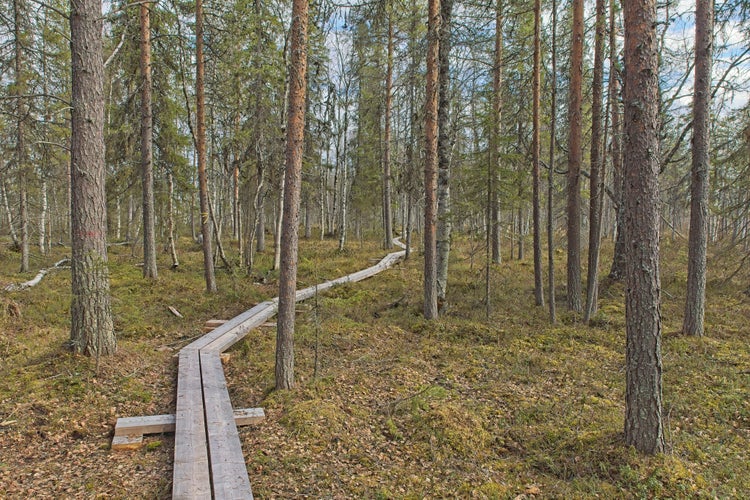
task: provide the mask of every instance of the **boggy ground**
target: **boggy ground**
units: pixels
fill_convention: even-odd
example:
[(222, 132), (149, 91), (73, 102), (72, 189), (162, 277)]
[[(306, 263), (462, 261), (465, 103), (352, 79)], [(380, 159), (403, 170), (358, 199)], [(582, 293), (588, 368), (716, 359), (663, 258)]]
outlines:
[[(239, 429), (255, 495), (260, 498), (575, 498), (605, 496), (620, 498), (743, 498), (750, 494), (750, 299), (740, 291), (747, 287), (746, 272), (725, 281), (740, 261), (729, 253), (712, 254), (706, 336), (699, 340), (678, 335), (683, 307), (686, 260), (682, 245), (663, 243), (664, 407), (668, 453), (643, 458), (623, 445), (624, 385), (624, 314), (622, 285), (604, 282), (593, 328), (564, 311), (564, 287), (558, 288), (559, 322), (550, 326), (545, 309), (533, 306), (531, 258), (492, 267), (491, 317), (486, 318), (483, 266), (476, 242), (457, 240), (452, 257), (448, 304), (440, 321), (428, 322), (421, 318), (421, 263), (419, 256), (365, 282), (335, 289), (298, 307), (296, 358), (297, 389), (273, 392), (274, 329), (261, 327), (232, 349), (225, 369), (235, 407), (263, 406), (268, 416), (263, 424)], [(204, 320), (230, 317), (277, 293), (274, 272), (219, 271), (219, 294), (204, 294), (199, 247), (182, 240), (180, 269), (169, 272), (167, 255), (160, 255), (161, 275), (155, 283), (142, 279), (139, 258), (125, 245), (110, 248), (113, 305), (120, 348), (115, 356), (97, 361), (68, 353), (62, 346), (68, 335), (69, 272), (51, 272), (37, 287), (22, 292), (0, 292), (0, 498), (169, 498), (171, 489), (172, 435), (150, 436), (141, 450), (114, 453), (108, 449), (116, 417), (174, 412), (177, 350), (199, 335)], [(375, 244), (355, 242), (341, 255), (333, 242), (303, 241), (300, 263), (301, 287), (364, 268), (384, 253)], [(35, 275), (16, 275), (18, 256), (5, 244), (0, 245), (0, 282), (19, 282)], [(60, 246), (50, 255), (33, 259), (37, 268), (51, 265), (68, 251)], [(268, 269), (271, 256), (263, 255), (257, 269)], [(170, 314), (169, 305), (182, 312), (184, 319)], [(565, 273), (560, 260), (558, 284)]]

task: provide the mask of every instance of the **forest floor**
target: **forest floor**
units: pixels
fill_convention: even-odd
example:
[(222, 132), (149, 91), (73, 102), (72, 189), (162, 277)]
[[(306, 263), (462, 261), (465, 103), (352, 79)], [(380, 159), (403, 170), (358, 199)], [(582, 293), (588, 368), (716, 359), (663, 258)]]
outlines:
[[(730, 253), (711, 253), (705, 338), (680, 336), (686, 264), (684, 246), (664, 241), (662, 262), (665, 454), (644, 458), (624, 445), (624, 313), (622, 284), (603, 282), (599, 310), (591, 328), (565, 310), (564, 286), (558, 287), (559, 322), (551, 326), (545, 309), (534, 306), (532, 260), (507, 260), (491, 269), (491, 313), (487, 320), (481, 244), (465, 240), (454, 245), (446, 313), (434, 323), (422, 319), (421, 259), (417, 256), (365, 282), (339, 287), (298, 306), (295, 391), (273, 392), (274, 328), (260, 327), (231, 349), (225, 369), (235, 408), (262, 406), (267, 411), (264, 423), (239, 429), (253, 491), (258, 498), (656, 498), (747, 498), (750, 493), (750, 298), (745, 295), (747, 272), (726, 280), (740, 261)], [(170, 498), (174, 436), (147, 436), (143, 449), (114, 453), (109, 447), (116, 417), (174, 413), (177, 351), (198, 336), (206, 319), (227, 319), (277, 294), (276, 274), (219, 270), (219, 294), (204, 294), (199, 246), (182, 240), (180, 268), (168, 271), (168, 255), (160, 255), (161, 275), (154, 283), (142, 278), (138, 251), (126, 246), (110, 247), (112, 302), (118, 336), (118, 354), (98, 361), (71, 354), (62, 347), (69, 335), (70, 271), (53, 271), (35, 288), (0, 295), (0, 498)], [(302, 241), (299, 286), (307, 286), (366, 267), (385, 253), (373, 243), (352, 242), (349, 250), (339, 254), (335, 242)], [(70, 250), (57, 246), (49, 256), (35, 255), (29, 275), (16, 274), (19, 255), (0, 243), (0, 286), (31, 279), (39, 268), (50, 266)], [(564, 253), (559, 251), (557, 282), (562, 284)], [(257, 269), (267, 269), (271, 255), (262, 255)], [(170, 305), (182, 313), (183, 319), (170, 314)]]

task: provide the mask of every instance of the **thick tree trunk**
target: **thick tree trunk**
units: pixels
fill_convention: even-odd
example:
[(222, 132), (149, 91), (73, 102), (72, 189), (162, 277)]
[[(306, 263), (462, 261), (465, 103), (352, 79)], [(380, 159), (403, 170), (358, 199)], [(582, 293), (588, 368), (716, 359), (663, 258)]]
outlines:
[(425, 189), (424, 238), (424, 313), (425, 319), (437, 319), (438, 313), (436, 263), (437, 175), (438, 91), (439, 53), (440, 9), (440, 0), (428, 0), (428, 37), (425, 110), (425, 152), (424, 183)]
[(656, 0), (633, 0), (624, 3), (626, 80), (625, 87), (625, 149), (628, 153), (625, 157), (625, 224), (628, 237), (626, 275), (626, 322), (627, 338), (626, 361), (626, 402), (625, 435), (626, 443), (645, 453), (652, 454), (664, 451), (664, 438), (662, 418), (662, 380), (659, 254), (659, 194), (658, 183), (659, 161), (658, 59), (655, 28), (656, 24)]
[(143, 240), (143, 256), (144, 260), (143, 277), (155, 279), (158, 275), (156, 257), (154, 206), (153, 154), (152, 150), (153, 136), (151, 54), (150, 19), (149, 5), (143, 2), (139, 7), (140, 15), (140, 64), (141, 86), (141, 159), (143, 218), (144, 235)]
[(541, 81), (540, 77), (541, 65), (541, 0), (534, 0), (534, 43), (532, 96), (533, 120), (532, 143), (532, 177), (533, 189), (532, 198), (534, 273), (534, 279), (535, 285), (534, 290), (536, 305), (544, 306), (544, 298), (542, 276), (541, 219), (540, 194), (540, 154), (541, 150), (540, 139), (540, 91)]
[(580, 313), (582, 309), (581, 298), (581, 248), (580, 244), (581, 218), (580, 172), (582, 163), (582, 91), (583, 61), (584, 11), (583, 0), (573, 0), (573, 25), (571, 51), (569, 104), (569, 116), (567, 194), (567, 303), (570, 310)]
[(438, 122), (438, 195), (436, 245), (437, 255), (436, 265), (437, 273), (437, 289), (439, 309), (442, 310), (446, 297), (448, 278), (448, 266), (450, 250), (452, 225), (450, 201), (451, 143), (449, 126), (450, 110), (450, 72), (449, 59), (451, 47), (451, 20), (453, 4), (453, 0), (441, 0), (441, 23), (439, 53), (439, 99)]
[(708, 204), (710, 160), (710, 114), (713, 22), (714, 11), (713, 0), (696, 0), (695, 76), (693, 110), (692, 171), (690, 224), (688, 258), (687, 292), (682, 330), (683, 334), (701, 336), (704, 332), (707, 246)]
[(298, 231), (302, 160), (304, 139), (307, 50), (308, 0), (293, 0), (291, 35), (291, 56), (287, 121), (285, 172), (284, 212), (281, 245), (281, 270), (279, 278), (279, 307), (277, 319), (276, 359), (275, 373), (276, 390), (294, 388), (294, 330), (298, 248)]
[(76, 0), (71, 2), (70, 22), (72, 71), (71, 146), (72, 280), (71, 329), (71, 343), (76, 352), (97, 356), (113, 354), (117, 349), (111, 312), (106, 240), (106, 215), (103, 68), (102, 45), (102, 13), (100, 0)]
[(200, 217), (204, 268), (204, 276), (206, 284), (206, 290), (210, 293), (217, 291), (213, 258), (212, 236), (206, 167), (207, 161), (205, 111), (205, 96), (204, 87), (205, 71), (203, 51), (203, 0), (196, 0), (196, 129), (197, 133), (196, 142), (198, 169), (200, 208)]
[(589, 238), (586, 303), (584, 313), (584, 322), (588, 323), (591, 317), (597, 311), (598, 289), (598, 271), (600, 247), (603, 198), (603, 181), (605, 177), (605, 164), (601, 150), (602, 136), (603, 67), (604, 61), (605, 9), (604, 0), (596, 0), (595, 58), (594, 63), (592, 97), (592, 129), (590, 159), (590, 187)]
[(554, 195), (554, 174), (556, 151), (557, 94), (557, 87), (556, 83), (557, 75), (557, 33), (556, 29), (557, 13), (557, 0), (552, 0), (552, 24), (551, 69), (552, 78), (550, 78), (551, 96), (550, 137), (549, 166), (547, 181), (547, 230), (548, 252), (548, 296), (550, 320), (552, 324), (556, 323), (555, 271), (554, 258)]

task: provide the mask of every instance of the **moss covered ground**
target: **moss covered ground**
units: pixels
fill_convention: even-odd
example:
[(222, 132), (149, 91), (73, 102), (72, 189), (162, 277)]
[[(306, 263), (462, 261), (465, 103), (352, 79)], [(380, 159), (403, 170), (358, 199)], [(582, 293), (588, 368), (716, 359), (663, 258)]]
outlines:
[[(421, 318), (421, 262), (419, 256), (365, 282), (336, 288), (298, 307), (296, 342), (296, 390), (273, 392), (274, 328), (264, 326), (233, 347), (225, 367), (234, 407), (264, 406), (266, 422), (239, 430), (255, 495), (260, 498), (723, 498), (746, 498), (750, 493), (750, 299), (744, 293), (748, 274), (741, 272), (726, 280), (739, 261), (731, 252), (711, 253), (706, 337), (693, 339), (679, 335), (683, 307), (686, 260), (684, 245), (663, 242), (664, 417), (668, 450), (664, 455), (643, 458), (622, 443), (624, 408), (624, 313), (622, 284), (603, 282), (599, 310), (591, 328), (564, 310), (564, 287), (559, 287), (559, 323), (550, 326), (545, 310), (534, 306), (532, 261), (507, 261), (492, 268), (491, 315), (486, 317), (483, 268), (470, 258), (471, 242), (457, 240), (452, 255), (448, 302), (442, 319), (430, 323)], [(142, 279), (138, 254), (125, 245), (110, 248), (113, 305), (119, 344), (118, 354), (99, 362), (69, 353), (62, 347), (69, 334), (69, 272), (52, 272), (34, 289), (0, 295), (0, 498), (169, 498), (171, 489), (172, 435), (148, 436), (146, 446), (133, 452), (111, 452), (109, 445), (116, 417), (166, 413), (174, 411), (177, 350), (199, 335), (205, 319), (228, 318), (277, 293), (275, 273), (219, 270), (219, 294), (204, 294), (199, 247), (183, 239), (180, 246), (181, 268), (168, 271), (168, 255), (160, 255), (161, 275), (155, 283)], [(366, 267), (384, 252), (374, 243), (356, 243), (341, 255), (334, 241), (301, 243), (300, 284), (305, 286)], [(17, 274), (18, 255), (0, 243), (0, 284), (31, 279)], [(33, 267), (49, 267), (69, 250), (59, 246), (48, 256), (34, 255)], [(257, 269), (268, 269), (271, 255), (262, 255)], [(564, 254), (560, 253), (558, 284), (562, 283)], [(180, 319), (169, 312), (170, 305), (184, 315)]]

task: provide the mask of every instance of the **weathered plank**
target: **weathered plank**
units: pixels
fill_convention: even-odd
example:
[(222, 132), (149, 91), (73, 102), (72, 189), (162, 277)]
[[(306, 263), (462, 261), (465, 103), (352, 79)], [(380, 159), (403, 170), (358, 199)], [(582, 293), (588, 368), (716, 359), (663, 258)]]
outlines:
[(227, 322), (227, 320), (214, 319), (210, 319), (205, 322), (203, 327), (202, 329), (203, 333), (208, 333)]
[(114, 436), (111, 444), (111, 448), (113, 451), (132, 450), (138, 449), (142, 447), (143, 443), (143, 434), (139, 435), (118, 435)]
[(179, 360), (176, 407), (175, 446), (173, 478), (173, 499), (194, 499), (211, 498), (211, 488), (206, 441), (206, 431), (204, 413), (199, 351), (186, 348), (180, 351)]
[(231, 319), (216, 328), (206, 335), (189, 344), (186, 348), (199, 350), (205, 347), (213, 341), (236, 328), (242, 328), (247, 321), (251, 321), (258, 312), (264, 310), (270, 305), (274, 303), (278, 304), (278, 301), (270, 300), (258, 304), (250, 309)]
[(234, 420), (230, 398), (227, 389), (222, 365), (218, 353), (204, 350), (200, 353), (201, 361), (201, 373), (203, 384), (209, 454), (214, 498), (218, 500), (225, 499), (252, 499), (252, 493), (238, 432)]
[(269, 302), (263, 309), (256, 311), (254, 315), (245, 319), (241, 324), (226, 332), (222, 335), (214, 339), (209, 343), (201, 347), (201, 352), (206, 351), (223, 352), (243, 338), (253, 329), (264, 324), (267, 320), (276, 315), (278, 308), (278, 303)]
[[(132, 437), (142, 436), (148, 434), (153, 434), (170, 433), (175, 431), (175, 426), (176, 418), (174, 414), (163, 414), (159, 415), (132, 417), (119, 417), (116, 423), (114, 433), (114, 437), (121, 437), (125, 436)], [(240, 426), (254, 424), (258, 423), (266, 417), (263, 408), (244, 408), (233, 410), (235, 425)]]
[(243, 426), (257, 424), (261, 422), (265, 419), (265, 413), (263, 408), (245, 408), (243, 409), (236, 409), (233, 411), (235, 424), (238, 426)]

